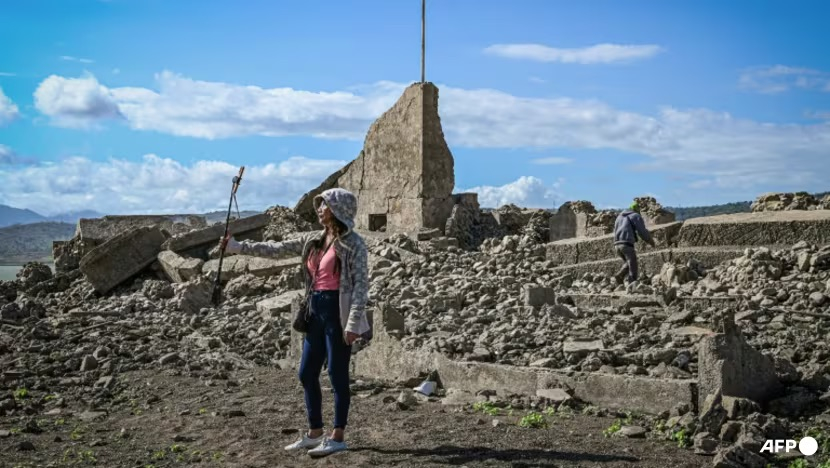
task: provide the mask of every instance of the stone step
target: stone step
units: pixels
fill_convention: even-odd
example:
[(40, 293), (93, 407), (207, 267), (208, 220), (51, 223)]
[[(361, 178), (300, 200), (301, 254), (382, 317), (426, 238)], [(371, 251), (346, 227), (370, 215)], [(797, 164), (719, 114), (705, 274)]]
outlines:
[[(656, 307), (664, 305), (662, 299), (655, 296), (649, 295), (618, 293), (612, 294), (569, 294), (575, 305), (582, 309), (614, 308), (619, 307), (631, 308), (640, 307)], [(711, 307), (722, 307), (737, 303), (741, 298), (733, 296), (679, 296), (673, 304), (684, 309), (705, 309)]]
[[(552, 242), (545, 245), (547, 259), (552, 261), (559, 265), (572, 265), (592, 261), (616, 258), (616, 254), (613, 245), (613, 234), (603, 236), (574, 238)], [(665, 249), (675, 245), (682, 223), (677, 222), (651, 227), (650, 229), (658, 247), (653, 248), (642, 242), (638, 243), (637, 248), (639, 252), (646, 252)]]
[(755, 246), (780, 244), (791, 245), (801, 241), (822, 245), (830, 243), (830, 210), (815, 210), (811, 211), (793, 210), (792, 211), (741, 213), (689, 219), (685, 221), (678, 237), (679, 247), (698, 246)]
[[(657, 244), (654, 249), (641, 241), (637, 243), (637, 251), (641, 256), (671, 248), (704, 248), (739, 249), (764, 246), (782, 248), (803, 241), (819, 245), (830, 244), (830, 209), (829, 210), (797, 211), (743, 213), (697, 218), (655, 226), (649, 228)], [(551, 242), (545, 245), (547, 259), (563, 266), (617, 258), (613, 246), (613, 234), (600, 236), (573, 238)]]
[[(670, 261), (676, 263), (685, 263), (693, 258), (706, 268), (711, 268), (726, 261), (742, 256), (746, 248), (742, 246), (718, 246), (716, 247), (684, 247), (669, 249), (654, 250), (641, 252), (638, 246), (638, 256), (639, 276), (643, 278), (660, 273), (663, 263)], [(622, 265), (622, 260), (617, 257), (609, 257), (609, 258), (554, 267), (551, 271), (559, 275), (572, 274), (577, 277), (587, 273), (600, 273), (612, 275), (616, 273)], [(783, 248), (783, 246), (767, 246), (773, 249)]]

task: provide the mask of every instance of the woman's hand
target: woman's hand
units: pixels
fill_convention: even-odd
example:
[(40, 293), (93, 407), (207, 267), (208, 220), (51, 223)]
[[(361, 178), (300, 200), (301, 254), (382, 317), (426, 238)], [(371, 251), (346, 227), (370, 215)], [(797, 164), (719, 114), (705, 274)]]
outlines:
[(345, 337), (346, 344), (350, 346), (361, 336), (357, 334), (352, 332), (346, 332)]
[(241, 253), (242, 248), (242, 244), (235, 240), (229, 232), (228, 235), (224, 239), (220, 240), (220, 248), (224, 248), (224, 251), (229, 254), (236, 254)]

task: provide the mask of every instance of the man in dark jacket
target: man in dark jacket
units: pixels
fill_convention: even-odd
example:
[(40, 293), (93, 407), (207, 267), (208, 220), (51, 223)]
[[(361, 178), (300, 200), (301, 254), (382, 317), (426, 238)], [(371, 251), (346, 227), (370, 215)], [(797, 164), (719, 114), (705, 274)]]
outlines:
[(614, 233), (614, 248), (617, 254), (625, 263), (615, 276), (617, 280), (618, 284), (622, 284), (627, 274), (629, 284), (634, 283), (638, 277), (638, 261), (635, 246), (639, 236), (645, 242), (654, 247), (655, 243), (650, 233), (646, 227), (645, 222), (641, 215), (639, 206), (637, 202), (631, 205), (630, 209), (624, 210), (617, 218), (615, 222)]

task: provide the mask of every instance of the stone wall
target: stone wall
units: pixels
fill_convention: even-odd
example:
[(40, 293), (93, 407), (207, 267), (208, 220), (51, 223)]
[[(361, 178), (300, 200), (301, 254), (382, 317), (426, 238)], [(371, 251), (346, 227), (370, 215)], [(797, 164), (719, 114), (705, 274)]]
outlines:
[(478, 201), (477, 194), (472, 193), (453, 194), (454, 204), (451, 214), (447, 220), (444, 232), (447, 237), (453, 237), (457, 239), (461, 248), (466, 249), (475, 247), (476, 243), (476, 237), (475, 232), (479, 217), (480, 209)]
[(417, 83), (408, 87), (398, 101), (371, 125), (365, 139), (364, 146), (357, 158), (342, 169), (329, 177), (319, 186), (302, 197), (294, 210), (311, 223), (314, 216), (312, 202), (314, 196), (328, 188), (341, 187), (351, 191), (358, 197), (358, 208), (355, 221), (357, 229), (395, 233), (413, 233), (423, 228), (437, 228), (443, 232), (455, 204), (452, 194), (454, 183), (454, 160), (444, 138), (438, 111), (438, 88), (431, 83)]

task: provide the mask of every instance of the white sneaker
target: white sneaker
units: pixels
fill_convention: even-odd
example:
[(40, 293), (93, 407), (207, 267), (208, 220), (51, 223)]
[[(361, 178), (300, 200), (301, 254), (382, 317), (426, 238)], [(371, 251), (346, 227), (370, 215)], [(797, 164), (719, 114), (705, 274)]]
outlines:
[(321, 457), (329, 455), (337, 452), (344, 451), (348, 448), (345, 442), (341, 442), (335, 441), (327, 437), (319, 446), (315, 448), (308, 451), (308, 455), (312, 457)]
[(306, 432), (301, 439), (285, 447), (285, 451), (295, 451), (303, 449), (309, 449), (317, 447), (324, 442), (325, 438), (325, 433), (316, 438), (310, 438)]

